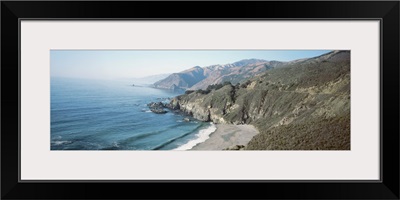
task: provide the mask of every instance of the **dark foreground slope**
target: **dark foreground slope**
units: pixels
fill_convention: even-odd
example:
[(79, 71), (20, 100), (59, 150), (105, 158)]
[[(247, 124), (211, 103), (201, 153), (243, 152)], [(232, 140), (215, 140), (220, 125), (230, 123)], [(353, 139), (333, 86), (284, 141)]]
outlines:
[(176, 97), (171, 101), (170, 106), (192, 115), (199, 120), (210, 121), (217, 123), (246, 124), (254, 124), (261, 132), (253, 138), (245, 148), (249, 150), (275, 150), (279, 149), (292, 150), (308, 150), (313, 149), (336, 150), (350, 150), (350, 51), (335, 51), (321, 56), (296, 62), (291, 62), (283, 67), (269, 70), (261, 76), (255, 77), (240, 85), (233, 86), (229, 84), (219, 89), (210, 91), (198, 91)]

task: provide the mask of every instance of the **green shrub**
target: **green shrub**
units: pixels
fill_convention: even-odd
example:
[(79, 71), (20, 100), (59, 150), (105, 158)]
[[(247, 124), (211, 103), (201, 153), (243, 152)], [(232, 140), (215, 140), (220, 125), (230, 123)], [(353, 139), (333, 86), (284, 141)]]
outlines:
[(185, 94), (190, 94), (194, 92), (193, 90), (187, 90), (186, 89)]
[(210, 93), (211, 90), (204, 90), (200, 89), (195, 92), (198, 94), (206, 94)]

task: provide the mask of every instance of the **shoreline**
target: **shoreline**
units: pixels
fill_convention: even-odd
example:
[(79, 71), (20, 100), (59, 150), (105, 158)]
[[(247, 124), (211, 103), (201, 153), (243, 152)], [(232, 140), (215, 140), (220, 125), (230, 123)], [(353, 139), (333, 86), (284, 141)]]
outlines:
[(217, 129), (212, 133), (210, 135), (208, 139), (198, 144), (189, 150), (222, 150), (238, 145), (242, 145), (247, 146), (248, 142), (256, 135), (260, 132), (252, 125), (244, 125), (222, 124), (215, 124)]

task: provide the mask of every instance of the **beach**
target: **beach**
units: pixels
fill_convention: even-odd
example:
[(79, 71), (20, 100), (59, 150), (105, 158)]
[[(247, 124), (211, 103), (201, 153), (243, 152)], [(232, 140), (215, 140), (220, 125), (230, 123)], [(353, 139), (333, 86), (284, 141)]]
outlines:
[(259, 133), (255, 127), (251, 125), (242, 125), (220, 124), (216, 124), (216, 131), (211, 134), (210, 138), (199, 144), (195, 146), (189, 150), (221, 150), (237, 145), (242, 145), (246, 146), (248, 142), (252, 139), (252, 137)]

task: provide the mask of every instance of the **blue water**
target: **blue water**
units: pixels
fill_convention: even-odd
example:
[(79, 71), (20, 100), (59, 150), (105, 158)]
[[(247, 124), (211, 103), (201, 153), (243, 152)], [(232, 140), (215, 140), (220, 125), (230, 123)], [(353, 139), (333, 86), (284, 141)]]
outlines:
[(186, 116), (172, 112), (164, 114), (156, 114), (151, 112), (146, 104), (155, 101), (169, 101), (161, 98), (170, 98), (180, 94), (171, 91), (142, 86), (132, 86), (131, 83), (120, 81), (104, 81), (58, 78), (51, 78), (51, 150), (157, 150), (188, 149), (205, 139), (215, 128), (212, 124), (198, 121), (191, 118), (191, 122), (186, 122), (182, 119)]

